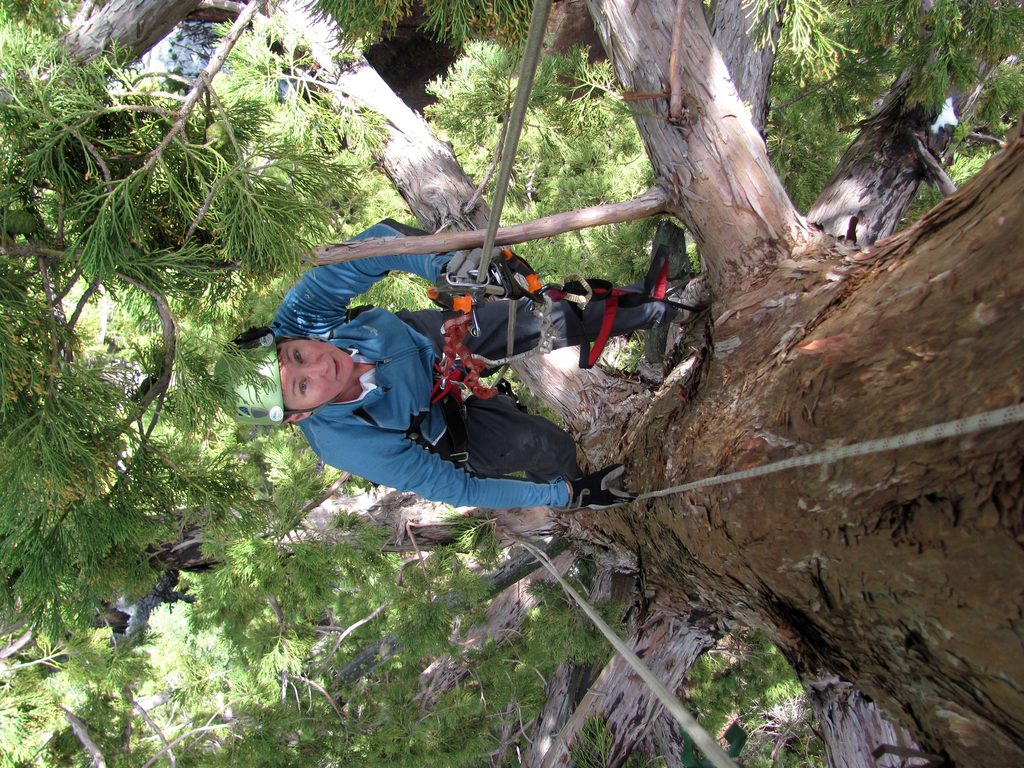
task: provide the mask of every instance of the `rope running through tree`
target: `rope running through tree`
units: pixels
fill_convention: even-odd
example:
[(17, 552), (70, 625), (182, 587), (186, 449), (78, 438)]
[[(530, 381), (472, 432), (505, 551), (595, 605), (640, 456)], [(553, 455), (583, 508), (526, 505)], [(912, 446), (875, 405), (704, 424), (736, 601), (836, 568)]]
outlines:
[(793, 468), (826, 464), (848, 458), (902, 448), (1024, 421), (1024, 404), (1018, 404), (888, 437), (825, 450), (783, 460), (744, 470), (712, 477), (639, 495), (637, 500), (659, 497), (771, 474)]
[[(792, 468), (825, 464), (848, 458), (907, 447), (942, 439), (959, 436), (1024, 421), (1024, 404), (1018, 404), (888, 437), (825, 450), (764, 465), (759, 467), (709, 478), (640, 495), (637, 501), (766, 475)], [(590, 604), (572, 588), (545, 554), (529, 542), (519, 539), (519, 543), (545, 567), (672, 715), (695, 744), (716, 768), (737, 768), (735, 764), (718, 744), (699, 724), (676, 697), (654, 675), (643, 662), (607, 624)]]
[(532, 12), (526, 45), (520, 67), (516, 95), (509, 117), (508, 127), (501, 151), (501, 161), (482, 252), (477, 280), (481, 284), (486, 282), (495, 239), (524, 121), (535, 72), (539, 61), (545, 28), (551, 5), (551, 0), (537, 0)]

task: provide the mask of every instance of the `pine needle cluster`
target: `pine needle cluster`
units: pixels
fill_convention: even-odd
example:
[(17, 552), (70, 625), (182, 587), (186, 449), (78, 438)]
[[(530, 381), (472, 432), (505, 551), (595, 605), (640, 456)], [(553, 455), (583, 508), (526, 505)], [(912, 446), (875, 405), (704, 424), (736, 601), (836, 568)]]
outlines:
[[(19, 342), (0, 345), (0, 554), (0, 607), (44, 618), (51, 630), (92, 620), (93, 604), (146, 576), (146, 546), (169, 536), (196, 515), (212, 520), (229, 508), (231, 496), (252, 497), (236, 464), (197, 440), (216, 417), (222, 393), (207, 372), (224, 338), (210, 323), (232, 316), (261, 283), (296, 272), (311, 246), (329, 239), (335, 228), (331, 202), (348, 196), (353, 169), (366, 159), (337, 152), (345, 140), (344, 126), (317, 132), (280, 132), (281, 114), (300, 110), (263, 77), (261, 93), (248, 57), (229, 61), (230, 77), (216, 80), (199, 107), (185, 114), (176, 79), (98, 61), (71, 60), (56, 37), (9, 22), (0, 27), (0, 158), (0, 221), (5, 257), (0, 276), (6, 335)], [(307, 95), (300, 100), (324, 127), (329, 94)], [(244, 51), (273, 47), (277, 40), (259, 27), (248, 36)], [(278, 57), (278, 69), (295, 74), (295, 58)]]

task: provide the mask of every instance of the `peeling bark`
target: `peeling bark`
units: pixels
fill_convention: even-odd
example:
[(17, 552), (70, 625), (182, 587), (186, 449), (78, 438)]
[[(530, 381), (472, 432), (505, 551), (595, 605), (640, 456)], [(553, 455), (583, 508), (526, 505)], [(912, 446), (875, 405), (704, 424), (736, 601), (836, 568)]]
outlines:
[(201, 5), (200, 0), (111, 0), (90, 17), (74, 27), (65, 37), (65, 43), (70, 53), (78, 59), (90, 60), (115, 50), (124, 50), (130, 60), (137, 59), (162, 39), (181, 21), (187, 17)]
[[(1024, 530), (1023, 429), (1018, 425), (887, 453), (664, 498), (602, 519), (593, 533), (626, 552), (639, 552), (658, 605), (681, 612), (696, 600), (767, 631), (802, 675), (831, 672), (852, 683), (908, 726), (926, 749), (967, 764), (1018, 765), (1024, 758), (1024, 656), (1020, 652), (1020, 581), (1024, 560), (1019, 542)], [(646, 457), (631, 469), (654, 489), (820, 448), (894, 434), (1024, 400), (1020, 362), (1024, 357), (1024, 334), (1019, 307), (1024, 299), (1024, 237), (1018, 225), (1024, 188), (1024, 143), (1018, 140), (967, 186), (903, 234), (856, 258), (786, 263), (759, 288), (724, 308), (714, 327), (715, 353), (699, 396), (681, 408), (677, 389), (666, 387), (629, 437), (632, 455)]]
[[(613, 739), (608, 755), (608, 768), (620, 767), (629, 756), (634, 745), (646, 734), (662, 710), (662, 705), (620, 656), (615, 656), (604, 669), (549, 749), (542, 764), (543, 768), (572, 765), (571, 754), (572, 744), (586, 723), (596, 717), (605, 719)], [(694, 617), (686, 620), (664, 614), (655, 614), (635, 630), (630, 645), (653, 673), (671, 690), (677, 689), (695, 660), (716, 642), (719, 632), (711, 621)]]
[(808, 686), (809, 700), (816, 716), (831, 768), (904, 768), (906, 761), (897, 755), (889, 754), (876, 758), (874, 754), (876, 750), (894, 747), (920, 753), (922, 751), (907, 731), (889, 722), (878, 708), (848, 685), (834, 678), (815, 680)]
[(669, 61), (676, 1), (658, 0), (638, 4), (627, 0), (590, 0), (588, 4), (616, 73), (627, 92), (652, 96), (632, 103), (635, 120), (658, 178), (669, 185), (676, 196), (671, 211), (680, 218), (696, 241), (719, 298), (750, 286), (770, 265), (786, 257), (810, 235), (805, 223), (793, 208), (777, 176), (771, 168), (762, 139), (752, 125), (749, 112), (738, 95), (712, 37), (700, 3), (686, 2), (683, 41), (677, 58), (684, 90), (685, 117), (678, 123), (668, 117)]

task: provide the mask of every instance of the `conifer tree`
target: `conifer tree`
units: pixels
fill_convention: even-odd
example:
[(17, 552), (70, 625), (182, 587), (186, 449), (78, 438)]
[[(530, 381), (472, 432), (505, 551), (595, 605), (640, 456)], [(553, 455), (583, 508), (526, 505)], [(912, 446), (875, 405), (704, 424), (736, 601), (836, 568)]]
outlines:
[[(389, 135), (379, 119), (339, 97), (312, 45), (280, 16), (251, 15), (221, 33), (229, 63), (195, 84), (131, 67), (126, 51), (82, 61), (54, 12), (26, 26), (18, 4), (3, 3), (0, 15), (1, 293), (11, 343), (0, 348), (0, 647), (0, 749), (9, 761), (153, 763), (186, 753), (195, 764), (309, 763), (471, 765), (509, 753), (543, 705), (544, 685), (563, 660), (603, 666), (607, 651), (558, 594), (540, 589), (518, 637), (460, 651), (456, 629), (477, 623), (489, 590), (478, 574), (491, 560), (460, 551), (481, 541), (468, 531), (458, 546), (406, 561), (381, 551), (383, 534), (354, 516), (340, 515), (328, 530), (315, 530), (306, 517), (322, 498), (366, 489), (318, 465), (292, 433), (236, 430), (218, 411), (224, 391), (208, 372), (242, 322), (266, 320), (314, 246), (344, 238), (401, 207), (401, 198), (370, 168)], [(722, 210), (702, 180), (679, 175), (686, 163), (665, 161), (650, 126), (657, 108), (620, 99), (639, 82), (578, 52), (544, 62), (538, 81), (506, 217), (517, 222), (573, 207), (631, 198), (651, 186), (654, 174), (695, 196), (671, 209), (698, 235), (712, 279), (735, 291), (720, 266), (753, 241), (787, 254), (785, 238), (751, 239), (741, 208), (752, 200), (766, 227), (791, 220), (786, 194), (805, 208), (824, 183), (856, 120), (870, 116), (872, 100), (896, 74), (929, 63), (912, 88), (918, 103), (935, 106), (952, 87), (978, 76), (977, 60), (996, 62), (1019, 43), (1019, 18), (1008, 5), (937, 4), (924, 17), (908, 4), (852, 8), (800, 2), (787, 5), (766, 137), (785, 186), (736, 189), (735, 232), (718, 240)], [(463, 60), (432, 89), (437, 102), (428, 115), (474, 178), (486, 177), (510, 97), (515, 54), (488, 39), (517, 40), (530, 6), (515, 0), (488, 5), (447, 0), (426, 4), (426, 27), (465, 47)], [(580, 269), (626, 278), (641, 267), (653, 221), (556, 237), (531, 247), (529, 258), (553, 277)], [(319, 9), (335, 17), (352, 45), (340, 62), (359, 62), (358, 48), (409, 12), (409, 3), (325, 3)], [(1000, 135), (1020, 104), (1013, 62), (1001, 65), (977, 112)], [(186, 532), (201, 543), (207, 571), (159, 580), (151, 555)], [(106, 624), (156, 585), (178, 603), (112, 646)], [(764, 620), (791, 660), (806, 661), (781, 620), (768, 609)], [(473, 673), (443, 687), (430, 673), (441, 657)], [(380, 303), (411, 301), (413, 283), (395, 280), (373, 298)], [(584, 520), (597, 541), (623, 543), (621, 527)], [(668, 609), (679, 584), (665, 584), (666, 571), (654, 572)], [(964, 152), (988, 151), (970, 144), (966, 123), (954, 137)], [(921, 727), (933, 745), (948, 737), (930, 721)], [(626, 739), (602, 753), (627, 756), (633, 742)], [(640, 135), (626, 117), (629, 102), (639, 111)], [(898, 684), (885, 681), (874, 688), (899, 697)], [(369, 648), (386, 649), (361, 667)], [(690, 129), (703, 130), (699, 108)], [(416, 697), (432, 690), (430, 707)]]

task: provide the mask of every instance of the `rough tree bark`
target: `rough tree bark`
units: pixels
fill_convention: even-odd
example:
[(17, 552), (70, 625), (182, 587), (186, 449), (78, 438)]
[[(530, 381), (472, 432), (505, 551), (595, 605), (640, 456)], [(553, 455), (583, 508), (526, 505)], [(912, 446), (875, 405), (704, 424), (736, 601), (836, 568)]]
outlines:
[[(867, 700), (847, 683), (832, 678), (814, 681), (808, 685), (808, 699), (815, 713), (826, 749), (830, 767), (835, 768), (905, 768), (908, 753), (921, 753), (921, 749), (905, 729), (895, 726), (884, 718), (872, 702)], [(902, 754), (885, 754), (875, 757), (875, 751), (887, 747), (907, 751)]]
[[(931, 129), (939, 115), (939, 110), (930, 110), (910, 95), (915, 72), (907, 69), (896, 81), (885, 96), (879, 109), (863, 124), (859, 134), (841, 158), (829, 182), (818, 197), (806, 217), (829, 234), (852, 245), (865, 247), (893, 233), (923, 182), (932, 181), (947, 194), (952, 191), (941, 167), (941, 160), (953, 135), (952, 127), (937, 131)], [(970, 112), (980, 91), (980, 86), (965, 94), (954, 93), (951, 97), (957, 114), (962, 116)]]
[(201, 0), (111, 0), (90, 17), (74, 27), (64, 38), (67, 49), (76, 58), (90, 60), (116, 49), (123, 51), (130, 61), (136, 59), (167, 35), (176, 25), (199, 7)]
[[(612, 739), (607, 756), (609, 768), (617, 768), (625, 762), (637, 742), (646, 735), (663, 708), (655, 696), (631, 669), (622, 657), (617, 655), (605, 667), (548, 750), (542, 763), (543, 768), (568, 767), (573, 765), (571, 750), (573, 742), (588, 721), (596, 717), (605, 719)], [(713, 620), (706, 616), (681, 619), (675, 614), (670, 615), (658, 613), (648, 616), (635, 627), (630, 639), (630, 646), (660, 681), (671, 690), (677, 689), (694, 662), (717, 641), (720, 633)]]
[[(698, 237), (720, 301), (702, 370), (683, 387), (670, 381), (630, 433), (631, 477), (654, 489), (825, 447), (897, 433), (1021, 401), (1024, 334), (1018, 309), (1024, 299), (1020, 200), (1024, 187), (1024, 143), (1017, 139), (969, 185), (884, 247), (843, 260), (802, 237), (804, 224), (761, 173), (774, 178), (754, 142), (726, 134), (741, 119), (722, 102), (721, 74), (699, 13), (687, 18), (684, 63), (695, 124), (676, 128), (663, 119), (666, 100), (652, 100), (637, 117), (655, 168), (663, 179), (693, 177), (694, 184), (678, 194), (675, 212)], [(925, 749), (964, 764), (1017, 765), (1024, 759), (1024, 678), (1020, 617), (1022, 507), (1021, 428), (1016, 426), (839, 463), (664, 498), (577, 524), (582, 535), (640, 555), (660, 608), (682, 614), (697, 601), (766, 631), (806, 679), (830, 672), (850, 681), (910, 727)], [(596, 0), (590, 4), (621, 81), (633, 92), (663, 91), (674, 2), (658, 0), (636, 6), (625, 0)]]

